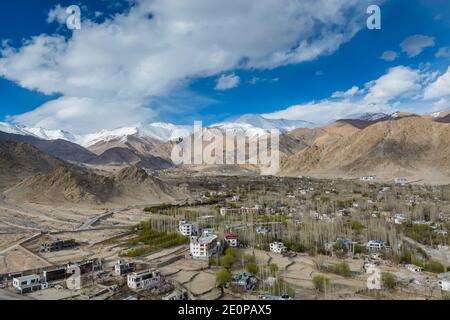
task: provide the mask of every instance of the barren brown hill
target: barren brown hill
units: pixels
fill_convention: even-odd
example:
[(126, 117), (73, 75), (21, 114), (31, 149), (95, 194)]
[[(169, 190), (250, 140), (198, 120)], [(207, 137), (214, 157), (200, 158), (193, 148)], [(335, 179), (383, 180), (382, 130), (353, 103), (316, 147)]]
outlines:
[(164, 203), (171, 203), (180, 198), (184, 198), (186, 195), (180, 193), (176, 187), (169, 186), (157, 178), (148, 174), (145, 170), (136, 166), (132, 166), (123, 169), (119, 172), (117, 174), (115, 178), (116, 184), (121, 196), (111, 201), (120, 203), (120, 204), (131, 202), (135, 204)]
[(76, 203), (82, 205), (96, 205), (111, 204), (130, 205), (174, 202), (176, 197), (182, 197), (175, 188), (170, 187), (158, 179), (149, 175), (142, 169), (135, 167), (130, 167), (123, 169), (114, 176), (96, 174), (90, 170), (71, 165), (63, 164), (47, 173), (41, 173), (27, 179), (8, 189), (3, 193), (7, 200), (49, 204)]
[(87, 148), (90, 150), (90, 151), (98, 155), (100, 155), (106, 151), (115, 148), (125, 148), (134, 151), (138, 154), (143, 155), (147, 155), (151, 154), (152, 150), (164, 142), (151, 138), (147, 137), (143, 137), (135, 135), (131, 135), (124, 138), (119, 138), (113, 139), (106, 141), (101, 141)]
[(61, 165), (63, 162), (48, 155), (42, 152), (35, 147), (28, 144), (19, 142), (0, 140), (0, 190), (17, 183), (23, 179), (39, 173), (46, 173), (50, 171), (55, 167)]
[(427, 181), (446, 181), (450, 172), (450, 147), (448, 143), (450, 136), (450, 126), (444, 123), (440, 123), (423, 117), (409, 116), (396, 120), (384, 121), (374, 124), (347, 136), (339, 139), (334, 143), (328, 145), (316, 143), (292, 156), (284, 164), (281, 171), (281, 175), (302, 175), (306, 174), (331, 175), (349, 177), (357, 177), (361, 175), (375, 174), (385, 178), (392, 178), (398, 176), (406, 176), (412, 179), (423, 179)]
[(68, 141), (62, 140), (45, 140), (30, 136), (25, 136), (0, 132), (0, 139), (3, 140), (20, 142), (29, 144), (35, 147), (45, 153), (51, 156), (67, 161), (82, 163), (90, 163), (96, 159), (96, 155), (83, 147), (74, 143)]
[(92, 204), (99, 204), (107, 202), (111, 198), (119, 195), (115, 187), (113, 179), (74, 167), (70, 167), (66, 165), (62, 165), (57, 167), (50, 172), (45, 174), (42, 173), (27, 179), (4, 192), (4, 194), (8, 200), (12, 200), (39, 203), (59, 203), (66, 202)]

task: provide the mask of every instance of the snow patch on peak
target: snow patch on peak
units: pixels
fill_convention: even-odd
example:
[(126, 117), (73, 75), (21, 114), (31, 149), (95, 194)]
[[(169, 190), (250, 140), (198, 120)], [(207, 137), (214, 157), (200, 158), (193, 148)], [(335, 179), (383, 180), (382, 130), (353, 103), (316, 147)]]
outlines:
[(317, 126), (316, 124), (307, 121), (299, 120), (277, 119), (272, 119), (264, 118), (263, 116), (255, 114), (247, 114), (238, 118), (235, 122), (238, 123), (243, 123), (251, 125), (254, 127), (263, 129), (267, 130), (276, 129), (280, 130), (280, 132), (288, 132), (300, 128), (313, 128)]
[(375, 121), (383, 119), (387, 119), (393, 117), (395, 117), (393, 113), (393, 115), (389, 115), (384, 113), (362, 113), (358, 114), (352, 114), (347, 116), (341, 119), (359, 120), (370, 121)]

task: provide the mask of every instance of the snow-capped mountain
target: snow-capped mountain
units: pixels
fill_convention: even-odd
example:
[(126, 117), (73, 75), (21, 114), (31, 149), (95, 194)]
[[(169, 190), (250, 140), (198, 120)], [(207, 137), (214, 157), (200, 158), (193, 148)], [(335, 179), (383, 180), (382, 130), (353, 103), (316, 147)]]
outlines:
[(231, 122), (224, 122), (222, 123), (213, 124), (210, 128), (216, 128), (220, 130), (224, 133), (229, 133), (233, 135), (244, 135), (248, 137), (253, 137), (265, 135), (269, 133), (269, 130), (261, 128), (256, 127), (250, 124), (245, 123)]
[(151, 138), (164, 142), (181, 138), (188, 136), (193, 132), (193, 126), (188, 126), (176, 125), (168, 123), (153, 123), (145, 125), (139, 124), (133, 127), (125, 127), (112, 130), (103, 130), (97, 133), (89, 134), (77, 137), (77, 143), (85, 147), (91, 146), (99, 142), (106, 142), (118, 139), (125, 139), (130, 136), (137, 136)]
[(141, 124), (131, 127), (125, 127), (112, 130), (103, 130), (99, 132), (83, 135), (77, 135), (61, 130), (50, 130), (42, 128), (37, 128), (13, 125), (11, 124), (0, 122), (0, 131), (18, 135), (31, 136), (45, 140), (56, 140), (61, 139), (87, 147), (91, 146), (99, 142), (106, 142), (118, 139), (126, 139), (127, 137), (136, 135), (138, 136), (151, 138), (165, 142), (171, 140), (181, 138), (190, 135), (193, 131), (193, 126), (188, 126), (176, 125), (168, 123), (161, 123)]
[(0, 122), (0, 131), (3, 132), (20, 135), (24, 135), (31, 136), (45, 140), (54, 140), (61, 139), (73, 142), (77, 139), (76, 136), (68, 132), (61, 130), (48, 130), (43, 128), (39, 128), (20, 126), (10, 124), (6, 123)]
[[(62, 130), (50, 130), (42, 128), (19, 126), (6, 123), (0, 123), (0, 131), (14, 134), (31, 136), (46, 140), (53, 140), (62, 139), (82, 146), (87, 148), (101, 142), (106, 142), (114, 140), (122, 139), (126, 140), (128, 136), (136, 136), (154, 139), (165, 142), (189, 136), (194, 130), (193, 125), (179, 125), (159, 122), (161, 123), (139, 124), (134, 126), (118, 128), (113, 130), (104, 130), (94, 133), (82, 135), (78, 135)], [(210, 126), (224, 130), (232, 130), (232, 132), (245, 132), (247, 136), (265, 135), (272, 129), (277, 129), (283, 133), (299, 128), (309, 128), (317, 126), (309, 122), (298, 120), (274, 119), (267, 119), (259, 115), (248, 114), (243, 116), (232, 122), (226, 122), (214, 124)]]
[(281, 132), (288, 132), (294, 130), (298, 128), (313, 128), (318, 126), (313, 123), (307, 121), (299, 120), (275, 119), (270, 119), (262, 117), (264, 116), (253, 114), (247, 114), (240, 117), (233, 122), (237, 123), (241, 123), (248, 124), (254, 127), (259, 128), (266, 130), (277, 129)]
[(351, 114), (344, 117), (342, 119), (360, 120), (367, 121), (377, 121), (383, 119), (388, 119), (392, 117), (393, 116), (385, 113), (360, 113), (358, 114)]
[(72, 142), (75, 142), (77, 139), (77, 137), (69, 132), (61, 130), (49, 130), (42, 128), (25, 128), (26, 131), (42, 139), (47, 140), (56, 140), (60, 139), (65, 140)]

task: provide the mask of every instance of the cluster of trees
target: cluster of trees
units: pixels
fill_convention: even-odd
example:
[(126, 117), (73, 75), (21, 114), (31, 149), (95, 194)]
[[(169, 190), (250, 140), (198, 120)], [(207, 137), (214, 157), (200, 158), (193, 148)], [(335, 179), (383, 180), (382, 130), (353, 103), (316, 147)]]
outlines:
[(238, 268), (245, 269), (249, 273), (256, 276), (259, 272), (259, 267), (256, 262), (256, 256), (247, 254), (242, 254), (240, 250), (230, 247), (225, 250), (225, 253), (221, 258), (219, 254), (215, 255), (210, 258), (210, 265), (223, 267), (224, 269), (231, 270), (234, 268)]
[(135, 246), (139, 245), (139, 247), (133, 248), (127, 251), (126, 254), (129, 257), (135, 257), (139, 256), (158, 250), (171, 247), (185, 244), (189, 242), (189, 238), (178, 234), (173, 232), (163, 232), (152, 229), (152, 224), (148, 222), (144, 222), (135, 228), (137, 235), (128, 241), (128, 245)]

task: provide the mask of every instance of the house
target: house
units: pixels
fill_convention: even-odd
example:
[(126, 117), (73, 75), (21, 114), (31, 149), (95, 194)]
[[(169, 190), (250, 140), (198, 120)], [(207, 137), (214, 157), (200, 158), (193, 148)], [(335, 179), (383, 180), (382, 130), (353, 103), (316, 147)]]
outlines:
[(408, 270), (415, 273), (419, 273), (423, 272), (423, 268), (417, 266), (412, 264), (407, 264), (406, 263), (405, 268)]
[(339, 217), (346, 217), (351, 215), (351, 213), (349, 209), (347, 209), (343, 208), (345, 209), (340, 209), (337, 213), (336, 215)]
[(350, 250), (353, 243), (354, 242), (350, 239), (341, 238), (337, 238), (336, 241), (337, 242), (343, 243), (341, 244), (348, 250)]
[(287, 247), (281, 242), (272, 242), (274, 243), (270, 243), (270, 251), (276, 253), (283, 253), (287, 251)]
[(54, 239), (56, 240), (45, 241), (47, 242), (42, 242), (40, 246), (40, 251), (43, 252), (54, 252), (64, 250), (71, 249), (77, 246), (76, 240), (72, 239), (63, 240), (59, 239)]
[(66, 267), (64, 266), (62, 267), (55, 267), (49, 270), (44, 270), (42, 273), (43, 276), (42, 279), (43, 282), (50, 282), (64, 280), (66, 277)]
[(146, 290), (153, 289), (160, 285), (162, 278), (161, 273), (156, 270), (145, 270), (147, 271), (135, 272), (127, 276), (127, 283), (129, 288), (133, 290), (138, 290), (142, 289)]
[(208, 258), (214, 254), (219, 248), (220, 244), (217, 240), (217, 235), (214, 234), (209, 231), (204, 231), (201, 237), (197, 237), (195, 236), (191, 237), (190, 246), (190, 253), (193, 258)]
[(448, 235), (448, 231), (447, 230), (437, 229), (438, 230), (433, 230), (433, 232), (437, 234), (442, 236), (446, 236)]
[(225, 233), (224, 238), (230, 247), (237, 247), (238, 245), (238, 240), (237, 236), (232, 233)]
[(220, 209), (220, 213), (223, 217), (224, 216), (228, 214), (240, 214), (238, 215), (247, 214), (257, 214), (261, 212), (261, 208), (259, 206), (255, 206), (254, 208), (243, 207), (239, 208), (226, 208), (224, 207)]
[(407, 183), (407, 179), (403, 177), (398, 177), (397, 179), (396, 177), (394, 181), (396, 185), (405, 185)]
[(443, 273), (439, 275), (438, 276), (439, 279), (438, 284), (441, 289), (441, 290), (445, 291), (450, 292), (450, 274), (448, 271), (447, 273)]
[(387, 248), (386, 242), (377, 240), (370, 240), (367, 244), (366, 246), (369, 251), (377, 251), (382, 250)]
[(257, 278), (245, 272), (240, 272), (234, 275), (233, 275), (231, 283), (247, 291), (250, 291), (255, 289), (258, 283), (258, 282)]
[(23, 294), (31, 292), (40, 290), (42, 289), (41, 282), (41, 277), (38, 275), (33, 274), (35, 275), (21, 276), (23, 277), (13, 278), (13, 286), (19, 293)]
[(370, 182), (370, 181), (374, 181), (376, 180), (376, 176), (372, 176), (373, 175), (369, 176), (365, 176), (360, 178), (361, 181)]
[(114, 270), (117, 275), (122, 276), (130, 273), (135, 271), (136, 265), (134, 262), (125, 262), (119, 259), (115, 265), (115, 270)]
[(406, 216), (403, 214), (396, 214), (394, 217), (394, 223), (398, 225), (400, 225), (406, 222), (407, 220)]
[(184, 219), (183, 219), (179, 221), (179, 233), (184, 236), (187, 236), (191, 237), (194, 233), (195, 235), (195, 228), (194, 224)]

